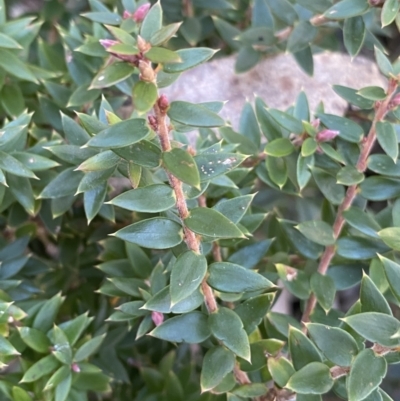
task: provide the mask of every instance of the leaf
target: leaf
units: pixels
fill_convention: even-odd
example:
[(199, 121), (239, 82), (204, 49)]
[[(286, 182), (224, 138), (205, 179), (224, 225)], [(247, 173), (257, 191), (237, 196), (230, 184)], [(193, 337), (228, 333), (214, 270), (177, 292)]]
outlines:
[(188, 251), (179, 255), (172, 267), (171, 273), (170, 286), (171, 302), (172, 306), (188, 297), (199, 287), (207, 272), (207, 261), (205, 257), (192, 251)]
[(250, 205), (254, 198), (254, 195), (242, 195), (244, 196), (239, 196), (232, 199), (224, 200), (217, 203), (213, 208), (222, 214), (234, 223), (237, 224), (242, 218), (247, 211)]
[(153, 34), (154, 34), (162, 28), (163, 12), (159, 1), (152, 6), (146, 15), (142, 23), (140, 30), (140, 34), (146, 41), (150, 40)]
[(53, 346), (51, 350), (53, 354), (61, 363), (66, 364), (71, 364), (72, 360), (72, 352), (71, 347), (65, 334), (58, 326), (54, 325), (52, 330), (49, 335), (50, 338), (53, 344)]
[(61, 119), (64, 132), (66, 140), (72, 145), (76, 145), (81, 146), (85, 144), (90, 139), (90, 135), (74, 120), (65, 114), (61, 113)]
[(314, 293), (316, 297), (318, 302), (325, 311), (327, 313), (332, 307), (335, 299), (336, 293), (335, 283), (331, 277), (315, 272), (311, 277), (310, 281), (311, 289)]
[(361, 183), (364, 179), (365, 178), (363, 173), (359, 172), (357, 169), (352, 166), (343, 166), (338, 172), (336, 176), (337, 182), (338, 184), (342, 184), (346, 186), (350, 186), (355, 185)]
[(369, 8), (369, 4), (367, 0), (343, 0), (330, 7), (326, 12), (325, 10), (324, 16), (330, 19), (344, 19), (364, 14)]
[(238, 356), (250, 362), (250, 349), (249, 340), (246, 333), (243, 328), (243, 324), (238, 315), (233, 311), (224, 307), (220, 307), (218, 310), (210, 314), (208, 318), (208, 324), (213, 335), (225, 345), (229, 349)]
[(364, 273), (361, 283), (360, 295), (361, 309), (362, 312), (374, 312), (385, 313), (389, 315), (393, 315), (390, 307), (384, 296), (381, 293), (370, 277), (369, 277)]
[(32, 401), (32, 399), (28, 392), (27, 392), (23, 389), (20, 387), (14, 386), (12, 389), (13, 400), (16, 401)]
[(268, 109), (269, 113), (272, 117), (280, 126), (289, 131), (292, 133), (301, 134), (303, 131), (303, 126), (301, 122), (290, 114), (274, 109)]
[(330, 225), (323, 221), (314, 220), (310, 221), (303, 222), (294, 227), (297, 229), (307, 238), (312, 241), (318, 244), (326, 246), (335, 244), (335, 240), (333, 230)]
[(307, 323), (307, 329), (311, 338), (327, 359), (328, 359), (335, 364), (341, 366), (350, 366), (353, 358), (358, 354), (358, 347), (356, 342), (350, 334), (340, 328), (332, 327), (316, 323)]
[(38, 83), (37, 79), (28, 67), (26, 63), (25, 63), (11, 51), (1, 48), (0, 51), (0, 67), (10, 74), (18, 78), (35, 83)]
[(398, 300), (400, 300), (400, 265), (391, 260), (380, 255), (378, 255), (384, 269), (385, 276), (388, 282), (391, 289)]
[(375, 355), (372, 349), (365, 349), (358, 354), (351, 367), (351, 370), (347, 382), (347, 389), (349, 401), (357, 401), (365, 398), (377, 388), (386, 374), (387, 368), (387, 363), (383, 357)]
[(80, 170), (85, 172), (94, 171), (99, 171), (108, 169), (113, 167), (117, 165), (120, 159), (113, 151), (112, 150), (101, 152), (91, 157), (79, 165), (75, 170)]
[(185, 71), (195, 67), (209, 60), (216, 52), (215, 50), (207, 48), (197, 47), (199, 48), (184, 49), (176, 51), (176, 52), (182, 61), (181, 63), (175, 63), (167, 64), (163, 65), (163, 70), (167, 73), (176, 73)]
[(300, 330), (294, 327), (289, 327), (289, 348), (292, 359), (293, 366), (297, 370), (301, 369), (310, 363), (315, 362), (321, 362), (321, 358), (320, 354), (315, 346), (307, 336)]
[(174, 36), (179, 29), (182, 23), (178, 22), (179, 23), (175, 23), (167, 25), (161, 28), (153, 34), (152, 35), (150, 39), (150, 43), (154, 46), (158, 46), (163, 44), (163, 43), (167, 41)]
[(209, 265), (209, 274), (207, 281), (209, 285), (219, 291), (230, 293), (248, 292), (262, 290), (274, 289), (275, 285), (263, 276), (253, 271), (232, 263), (224, 262), (217, 262)]
[(8, 340), (2, 336), (0, 336), (0, 354), (3, 358), (5, 356), (16, 355), (20, 355), (20, 354)]
[(74, 171), (73, 167), (66, 169), (54, 178), (42, 191), (39, 196), (39, 198), (49, 198), (53, 199), (60, 198), (71, 195), (75, 194), (80, 182), (82, 179), (84, 173)]
[(359, 95), (357, 90), (348, 87), (337, 85), (333, 85), (333, 89), (337, 94), (350, 103), (362, 109), (369, 109), (373, 107), (374, 103), (374, 102)]
[(383, 243), (374, 240), (369, 238), (359, 237), (354, 236), (352, 237), (341, 237), (337, 242), (337, 253), (341, 256), (353, 260), (358, 260), (369, 259), (375, 257), (377, 253), (383, 253), (389, 250)]
[(365, 87), (359, 90), (358, 94), (367, 99), (375, 101), (382, 100), (386, 98), (386, 94), (384, 89), (380, 87), (374, 86), (368, 86), (370, 87)]
[(59, 165), (58, 163), (46, 157), (41, 156), (33, 153), (23, 152), (13, 152), (13, 157), (26, 166), (32, 171), (41, 171), (48, 170)]
[(172, 220), (164, 218), (156, 218), (158, 217), (140, 221), (128, 226), (118, 231), (114, 234), (116, 237), (128, 242), (132, 242), (138, 245), (146, 248), (161, 249), (165, 249), (173, 247), (180, 244), (183, 239), (183, 234), (181, 225)]
[(99, 71), (93, 79), (89, 88), (89, 90), (94, 89), (100, 89), (112, 86), (117, 84), (122, 81), (126, 80), (128, 78), (133, 74), (135, 70), (134, 66), (128, 63), (122, 62), (116, 62), (107, 66), (103, 69)]
[(361, 16), (357, 16), (352, 18), (346, 18), (344, 22), (343, 28), (343, 32), (344, 42), (347, 52), (353, 57), (357, 56), (363, 45), (366, 35), (366, 30), (364, 20)]
[(21, 338), (24, 343), (37, 352), (42, 353), (48, 353), (50, 349), (51, 344), (47, 336), (43, 332), (33, 328), (24, 327), (19, 328), (19, 333)]
[[(392, 198), (400, 196), (400, 180), (398, 180), (391, 178), (375, 176), (372, 176), (367, 178), (361, 183), (360, 188), (361, 189), (360, 194), (368, 200), (381, 201), (386, 201)], [(378, 158), (374, 158), (374, 170), (382, 169), (385, 170), (385, 165), (377, 162)], [(394, 168), (396, 171), (399, 170), (400, 162), (398, 164), (394, 165), (392, 160), (388, 157), (384, 155), (379, 155), (380, 156), (386, 157), (389, 162)], [(393, 174), (396, 172), (392, 171), (387, 172)], [(375, 156), (379, 156), (374, 154), (371, 159)], [(386, 160), (382, 158), (381, 160)]]
[(398, 146), (397, 135), (395, 130), (393, 124), (387, 122), (383, 122), (379, 121), (376, 125), (376, 129), (377, 139), (382, 148), (388, 156), (392, 158), (394, 163), (397, 163), (398, 153)]
[(200, 189), (200, 178), (198, 169), (195, 161), (188, 151), (180, 148), (174, 148), (169, 151), (162, 153), (162, 160), (164, 165), (167, 170), (179, 180), (183, 182), (196, 188)]
[(400, 340), (397, 338), (391, 338), (400, 330), (400, 322), (395, 318), (386, 314), (375, 312), (367, 312), (345, 317), (346, 318), (341, 319), (360, 335), (369, 341), (388, 347), (395, 347), (400, 344)]
[(344, 188), (336, 183), (336, 178), (330, 175), (329, 173), (322, 169), (317, 167), (310, 168), (317, 185), (322, 193), (332, 204), (337, 205), (341, 204), (343, 200), (344, 196)]
[(383, 75), (388, 76), (394, 73), (393, 68), (393, 67), (390, 61), (378, 47), (375, 47), (375, 57), (379, 68)]
[(288, 178), (288, 170), (286, 162), (283, 158), (267, 157), (265, 165), (271, 180), (275, 184), (276, 184), (281, 190), (286, 183)]
[(303, 143), (301, 149), (301, 154), (303, 157), (307, 157), (313, 155), (317, 149), (318, 148), (318, 144), (316, 140), (313, 138), (307, 138)]
[(378, 232), (379, 237), (383, 240), (383, 242), (391, 248), (395, 250), (400, 250), (400, 227), (388, 227)]
[(82, 178), (77, 189), (76, 194), (78, 194), (86, 191), (90, 191), (100, 186), (104, 186), (107, 182), (108, 179), (112, 176), (115, 171), (115, 167), (104, 170), (87, 172)]
[(150, 133), (150, 130), (145, 119), (137, 118), (122, 121), (111, 126), (101, 131), (95, 136), (88, 141), (87, 146), (98, 148), (109, 148), (109, 149), (126, 147), (142, 140)]
[(39, 360), (35, 363), (26, 371), (21, 380), (21, 382), (28, 383), (33, 382), (38, 380), (42, 377), (49, 374), (59, 367), (60, 362), (51, 354)]
[(163, 64), (168, 63), (179, 63), (182, 61), (178, 54), (174, 51), (167, 49), (159, 47), (153, 47), (145, 53), (146, 58), (153, 62), (154, 63), (159, 63)]
[(81, 15), (95, 22), (102, 23), (100, 24), (115, 25), (119, 25), (121, 22), (121, 18), (118, 14), (114, 13), (111, 12), (107, 10), (108, 11), (98, 11), (88, 12)]
[(67, 398), (70, 391), (72, 380), (72, 376), (71, 371), (68, 376), (61, 381), (57, 386), (55, 392), (55, 401), (65, 401)]
[(279, 138), (270, 142), (266, 145), (264, 150), (267, 155), (275, 157), (282, 157), (290, 155), (295, 149), (294, 146), (290, 140), (286, 138)]
[(339, 131), (339, 136), (340, 138), (352, 143), (359, 143), (364, 136), (364, 132), (361, 126), (349, 119), (330, 114), (318, 113), (317, 116), (325, 126), (329, 129), (335, 130)]
[(34, 173), (18, 160), (12, 156), (4, 152), (0, 151), (0, 169), (9, 172), (9, 173), (21, 177), (34, 178), (38, 179)]
[(217, 127), (225, 125), (225, 121), (219, 116), (215, 113), (211, 111), (206, 107), (200, 104), (196, 104), (182, 101), (175, 101), (170, 104), (169, 110), (168, 108), (167, 112), (168, 116), (173, 120), (185, 125), (197, 127)]
[(362, 210), (356, 207), (351, 207), (342, 213), (347, 223), (367, 236), (375, 238), (379, 238), (377, 233), (381, 228), (371, 215), (366, 213)]
[(223, 346), (215, 346), (217, 347), (210, 348), (204, 356), (200, 379), (201, 388), (202, 392), (208, 391), (217, 386), (227, 374), (233, 371), (234, 366), (235, 362), (235, 358), (234, 354)]
[(108, 203), (128, 210), (140, 212), (154, 213), (170, 209), (175, 206), (176, 200), (174, 193), (171, 187), (163, 184), (155, 184), (144, 187), (137, 188), (123, 193), (114, 198), (110, 201)]
[(274, 381), (278, 386), (283, 387), (286, 385), (290, 378), (295, 372), (295, 371), (290, 361), (283, 357), (282, 356), (276, 359), (274, 358), (268, 358), (268, 369)]
[(158, 93), (156, 85), (151, 82), (139, 81), (135, 83), (133, 89), (132, 96), (134, 107), (139, 113), (144, 113), (150, 110), (154, 105), (158, 97)]
[(201, 343), (207, 339), (211, 334), (207, 322), (207, 316), (201, 312), (195, 311), (167, 320), (148, 334), (152, 336), (166, 341), (177, 342), (185, 342), (191, 344)]
[(73, 358), (74, 362), (80, 362), (88, 358), (92, 355), (98, 350), (102, 343), (106, 335), (107, 334), (104, 334), (93, 338), (81, 345), (77, 351), (76, 352)]
[(302, 50), (310, 45), (316, 36), (318, 31), (316, 27), (312, 25), (307, 21), (301, 21), (294, 25), (293, 30), (289, 37), (287, 44), (287, 52), (297, 52)]
[(391, 24), (395, 19), (400, 9), (400, 4), (398, 0), (386, 0), (383, 4), (381, 15), (381, 18), (382, 28), (386, 26)]
[(312, 362), (293, 374), (286, 385), (286, 387), (297, 393), (304, 394), (325, 394), (332, 388), (334, 381), (330, 373), (329, 367), (322, 363), (318, 362)]

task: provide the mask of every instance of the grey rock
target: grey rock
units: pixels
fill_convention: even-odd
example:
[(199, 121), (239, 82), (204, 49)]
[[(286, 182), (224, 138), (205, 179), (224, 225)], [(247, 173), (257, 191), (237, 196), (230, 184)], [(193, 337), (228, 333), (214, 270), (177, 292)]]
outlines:
[(252, 101), (256, 95), (262, 98), (269, 107), (284, 110), (294, 103), (299, 92), (303, 89), (307, 94), (311, 109), (314, 110), (320, 101), (324, 102), (326, 112), (343, 116), (348, 104), (333, 91), (332, 85), (337, 84), (351, 87), (356, 89), (371, 85), (385, 86), (386, 82), (373, 61), (360, 56), (352, 60), (348, 54), (327, 52), (314, 55), (314, 76), (310, 77), (301, 70), (290, 54), (281, 54), (275, 57), (265, 59), (254, 68), (246, 73), (238, 75), (234, 73), (235, 56), (219, 58), (183, 73), (176, 82), (169, 87), (162, 90), (171, 100), (183, 100), (195, 103), (218, 100), (223, 101), (228, 101), (220, 114), (230, 121), (233, 127), (237, 128), (242, 108), (247, 100)]

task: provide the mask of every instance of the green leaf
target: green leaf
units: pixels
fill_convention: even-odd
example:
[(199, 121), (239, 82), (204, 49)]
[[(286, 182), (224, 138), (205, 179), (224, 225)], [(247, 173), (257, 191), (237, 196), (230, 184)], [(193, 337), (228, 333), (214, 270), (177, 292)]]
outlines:
[(53, 325), (57, 314), (65, 298), (60, 295), (61, 294), (57, 294), (43, 303), (39, 311), (36, 315), (33, 322), (32, 327), (42, 331), (47, 332)]
[(364, 98), (358, 94), (358, 90), (353, 89), (348, 87), (337, 85), (333, 85), (333, 89), (337, 94), (350, 103), (360, 108), (361, 109), (370, 109), (374, 106), (374, 102), (368, 99)]
[(243, 328), (243, 324), (238, 315), (233, 311), (224, 307), (220, 307), (218, 310), (210, 314), (208, 320), (208, 324), (213, 335), (224, 345), (238, 356), (250, 362), (250, 349), (249, 340), (246, 333)]
[(33, 153), (23, 152), (14, 152), (13, 157), (26, 166), (32, 171), (40, 171), (47, 170), (51, 168), (56, 167), (60, 164), (46, 157), (41, 156)]
[(66, 401), (70, 391), (72, 380), (72, 376), (71, 371), (68, 376), (61, 381), (57, 386), (55, 392), (55, 401)]
[(286, 387), (297, 393), (304, 394), (325, 394), (332, 388), (334, 381), (330, 373), (329, 367), (319, 362), (312, 362), (293, 374), (293, 375), (289, 380), (285, 387)]
[(303, 143), (301, 149), (301, 154), (303, 157), (307, 157), (313, 155), (317, 149), (318, 148), (318, 144), (314, 138), (307, 138)]
[(175, 101), (171, 103), (171, 104), (167, 112), (168, 116), (173, 120), (185, 125), (197, 127), (217, 127), (225, 125), (225, 121), (219, 116), (215, 113), (211, 111), (206, 107), (200, 104), (196, 104), (182, 101)]
[(384, 244), (373, 239), (353, 236), (354, 237), (341, 237), (337, 242), (337, 253), (341, 256), (352, 260), (369, 259), (375, 257), (377, 253), (383, 253), (389, 250)]
[(388, 227), (378, 232), (379, 237), (383, 240), (383, 242), (389, 246), (391, 248), (398, 251), (400, 250), (400, 227)]
[(367, 99), (375, 101), (382, 100), (386, 98), (386, 94), (384, 89), (380, 87), (374, 86), (368, 86), (370, 87), (365, 87), (359, 90), (358, 94)]
[(274, 294), (264, 294), (249, 299), (237, 306), (234, 311), (238, 314), (242, 321), (245, 331), (249, 334), (253, 333), (256, 328), (261, 322), (270, 308), (274, 299)]
[(80, 362), (88, 358), (92, 355), (98, 350), (102, 343), (106, 335), (107, 334), (104, 334), (93, 338), (81, 345), (77, 351), (76, 352), (73, 358), (74, 362)]
[(23, 389), (20, 387), (14, 386), (12, 389), (13, 400), (16, 401), (32, 401), (32, 399), (28, 392), (27, 392)]
[(183, 239), (183, 234), (181, 225), (172, 220), (164, 218), (150, 218), (152, 219), (143, 220), (128, 226), (118, 231), (114, 234), (116, 237), (128, 242), (134, 243), (145, 248), (162, 249), (170, 248), (180, 244)]
[(182, 61), (181, 63), (177, 63), (165, 64), (162, 69), (167, 73), (176, 73), (185, 71), (195, 67), (209, 60), (216, 52), (215, 50), (207, 48), (197, 47), (199, 48), (184, 49), (176, 51)]
[(385, 298), (381, 293), (372, 280), (364, 272), (361, 284), (360, 294), (361, 310), (363, 312), (375, 312), (384, 313), (392, 315), (391, 309), (388, 303)]
[(364, 179), (364, 174), (360, 172), (355, 168), (352, 166), (345, 166), (339, 170), (336, 176), (337, 182), (338, 184), (342, 184), (346, 186), (350, 186), (355, 185), (361, 183)]
[(326, 12), (325, 10), (324, 16), (330, 19), (344, 19), (364, 14), (369, 8), (369, 4), (367, 0), (343, 0), (330, 7)]
[(377, 47), (375, 47), (375, 57), (379, 68), (383, 75), (388, 76), (394, 73), (393, 67), (390, 61), (381, 50)]
[[(400, 180), (384, 177), (376, 176), (372, 176), (367, 178), (361, 183), (360, 188), (361, 189), (360, 194), (368, 200), (381, 201), (386, 201), (389, 199), (397, 197), (400, 195)], [(382, 160), (385, 162), (385, 157), (387, 157), (388, 162), (394, 167), (394, 170), (399, 170), (400, 162), (398, 162), (395, 166), (390, 158), (384, 155), (373, 155), (370, 159), (374, 158), (374, 163), (371, 163), (368, 165), (374, 164), (374, 168), (370, 167), (372, 171), (380, 169), (385, 170), (386, 164), (382, 164), (377, 160)], [(380, 159), (374, 157), (376, 156), (381, 156)], [(394, 174), (393, 169), (390, 173)], [(389, 173), (390, 167), (387, 172)]]
[(400, 322), (395, 318), (386, 314), (375, 312), (367, 312), (346, 317), (341, 319), (360, 335), (369, 341), (388, 347), (395, 347), (399, 345), (400, 341), (398, 338), (391, 338), (400, 330)]
[(102, 24), (115, 25), (119, 25), (121, 22), (121, 18), (118, 14), (114, 13), (111, 12), (107, 10), (108, 11), (97, 11), (89, 12), (82, 14), (82, 16), (87, 18), (94, 22), (97, 22)]
[(391, 260), (380, 255), (378, 255), (381, 262), (383, 266), (386, 278), (393, 293), (400, 302), (400, 265)]
[(0, 169), (8, 172), (11, 174), (22, 177), (33, 178), (37, 178), (35, 174), (23, 164), (18, 160), (12, 156), (4, 152), (0, 151)]
[(117, 165), (120, 159), (113, 151), (109, 150), (107, 151), (101, 152), (91, 157), (79, 165), (75, 170), (80, 170), (85, 172), (94, 171), (99, 171), (108, 169), (113, 167)]
[(398, 144), (397, 135), (395, 130), (393, 124), (387, 122), (383, 122), (379, 121), (376, 125), (376, 131), (377, 139), (382, 148), (388, 156), (392, 158), (394, 163), (398, 162), (397, 161), (398, 155)]
[(154, 105), (157, 100), (158, 96), (158, 91), (156, 85), (151, 82), (139, 81), (134, 84), (132, 95), (133, 103), (136, 110), (140, 113), (144, 113), (150, 110)]
[(188, 297), (172, 306), (171, 305), (170, 290), (170, 286), (167, 286), (161, 290), (148, 300), (142, 308), (143, 309), (160, 312), (161, 313), (175, 313), (177, 314), (190, 312), (199, 307), (204, 301), (203, 295), (199, 289), (194, 292)]
[(343, 31), (344, 43), (347, 51), (353, 58), (358, 54), (362, 47), (365, 39), (366, 34), (366, 30), (364, 20), (362, 16), (358, 16), (351, 18), (346, 18), (343, 27)]
[(207, 316), (201, 312), (195, 311), (189, 313), (166, 320), (166, 321), (149, 333), (152, 336), (164, 340), (174, 342), (185, 342), (191, 344), (201, 343), (207, 339), (211, 334), (207, 322)]
[(248, 292), (262, 290), (266, 290), (275, 288), (275, 285), (264, 277), (256, 272), (235, 264), (226, 262), (217, 262), (209, 265), (209, 274), (207, 281), (209, 285), (219, 291), (230, 293)]
[(194, 157), (200, 174), (200, 181), (202, 182), (210, 180), (225, 174), (230, 171), (234, 169), (242, 163), (247, 157), (243, 155), (232, 153), (219, 152), (217, 153), (210, 153), (200, 154)]
[(310, 169), (315, 180), (317, 185), (323, 194), (332, 204), (337, 205), (341, 204), (345, 195), (343, 186), (336, 183), (336, 178), (321, 168), (314, 167)]
[(192, 251), (188, 251), (179, 255), (173, 266), (171, 271), (170, 288), (171, 301), (172, 306), (190, 296), (200, 285), (207, 272), (207, 261), (205, 257)]
[(220, 384), (223, 378), (229, 373), (233, 370), (235, 362), (235, 358), (234, 354), (223, 346), (215, 346), (217, 347), (210, 348), (204, 356), (201, 374), (200, 381), (202, 392), (210, 390)]
[(38, 197), (43, 199), (48, 198), (55, 199), (75, 194), (81, 180), (83, 176), (83, 172), (75, 171), (73, 167), (72, 167), (65, 170), (55, 177), (42, 191)]
[(84, 206), (86, 218), (88, 221), (88, 225), (92, 221), (94, 217), (98, 214), (103, 205), (107, 192), (107, 182), (104, 182), (103, 185), (100, 185), (90, 190), (84, 192)]
[(307, 323), (307, 329), (311, 338), (327, 359), (328, 359), (335, 364), (341, 366), (350, 366), (353, 359), (358, 354), (358, 347), (356, 342), (350, 334), (340, 328), (332, 327), (316, 323)]
[(232, 199), (223, 200), (217, 203), (213, 208), (222, 214), (230, 220), (235, 224), (236, 224), (240, 221), (247, 211), (250, 205), (254, 198), (254, 195), (242, 195), (244, 196), (239, 196)]
[(61, 323), (59, 327), (61, 328), (67, 337), (70, 344), (72, 347), (76, 343), (83, 332), (93, 319), (88, 317), (86, 312), (83, 314), (73, 319), (63, 323)]
[(310, 281), (311, 289), (314, 293), (316, 297), (318, 302), (327, 313), (332, 307), (335, 299), (336, 294), (336, 290), (334, 281), (331, 277), (315, 272), (311, 277)]
[(23, 80), (29, 81), (31, 82), (38, 83), (38, 81), (25, 62), (24, 62), (11, 51), (4, 49), (0, 49), (0, 65), (5, 71), (14, 76)]
[(167, 49), (159, 47), (153, 47), (145, 53), (146, 58), (153, 62), (154, 63), (163, 63), (161, 64), (170, 63), (179, 63), (182, 61), (179, 55), (174, 51)]
[(169, 151), (162, 153), (162, 160), (164, 165), (167, 170), (179, 180), (183, 182), (196, 188), (200, 189), (200, 178), (198, 169), (195, 161), (188, 151), (180, 148), (174, 148)]
[(326, 246), (335, 244), (335, 240), (332, 227), (324, 221), (312, 220), (314, 221), (309, 221), (303, 222), (294, 227), (297, 229), (307, 238), (312, 241), (318, 244)]
[(179, 29), (182, 23), (178, 22), (179, 23), (175, 23), (167, 25), (161, 28), (153, 34), (152, 35), (150, 39), (150, 44), (151, 42), (152, 46), (157, 46), (161, 45), (165, 42), (172, 38)]
[(361, 126), (349, 119), (330, 114), (318, 113), (317, 116), (326, 127), (330, 129), (339, 131), (339, 137), (349, 142), (355, 143), (359, 143), (364, 136), (364, 132)]
[(351, 370), (347, 382), (347, 389), (349, 401), (356, 401), (364, 399), (376, 389), (382, 381), (383, 378), (386, 374), (387, 368), (387, 364), (384, 358), (376, 355), (372, 349), (365, 349), (358, 354), (351, 367)]
[(272, 117), (280, 126), (289, 131), (292, 133), (301, 134), (303, 131), (303, 126), (301, 122), (301, 121), (289, 114), (275, 109), (268, 109), (269, 113)]
[(100, 89), (108, 87), (115, 85), (120, 82), (125, 80), (131, 76), (135, 72), (135, 67), (129, 63), (121, 62), (116, 62), (107, 66), (103, 69), (99, 71), (93, 79), (89, 88), (89, 90), (94, 89)]
[(356, 207), (351, 207), (343, 212), (343, 216), (348, 224), (352, 227), (358, 230), (367, 236), (375, 238), (379, 238), (377, 233), (381, 228), (374, 218), (371, 215)]
[(268, 369), (274, 381), (278, 386), (283, 387), (286, 385), (290, 378), (295, 372), (295, 371), (290, 361), (289, 361), (284, 357), (279, 357), (278, 359), (272, 358), (268, 358)]
[(137, 118), (127, 120), (114, 124), (100, 132), (88, 141), (87, 146), (98, 148), (109, 148), (109, 149), (126, 147), (142, 140), (150, 133), (150, 130), (145, 119)]
[(108, 203), (128, 210), (140, 212), (154, 213), (170, 209), (175, 206), (176, 200), (174, 193), (171, 187), (163, 184), (155, 184), (144, 187), (137, 188), (123, 193), (114, 198), (110, 201)]
[(267, 157), (265, 164), (267, 170), (270, 178), (274, 184), (276, 184), (281, 190), (286, 183), (288, 178), (288, 170), (286, 162), (283, 158), (273, 157)]
[(16, 355), (20, 355), (20, 354), (8, 340), (2, 336), (0, 336), (0, 354), (2, 357), (5, 356)]
[(191, 210), (189, 216), (184, 221), (184, 223), (189, 229), (198, 234), (214, 238), (244, 238), (244, 236), (240, 229), (230, 220), (219, 212), (208, 208), (199, 207)]
[(77, 189), (76, 194), (78, 194), (86, 191), (90, 191), (100, 186), (104, 186), (109, 178), (112, 176), (115, 170), (115, 167), (113, 167), (106, 170), (94, 171), (86, 172), (81, 181)]
[(22, 49), (23, 47), (16, 41), (11, 37), (2, 33), (0, 33), (0, 46), (1, 48), (16, 49)]
[(53, 354), (61, 363), (69, 365), (72, 361), (72, 352), (71, 347), (65, 334), (58, 326), (54, 326), (53, 330), (50, 333), (51, 340), (53, 344), (52, 351)]
[(264, 150), (267, 155), (274, 157), (282, 157), (290, 155), (295, 149), (294, 145), (292, 143), (289, 139), (285, 138), (279, 138), (270, 142), (266, 145)]
[(43, 332), (33, 328), (24, 327), (19, 328), (19, 333), (21, 338), (24, 343), (37, 352), (42, 353), (48, 353), (50, 349), (51, 344), (47, 336)]
[(293, 53), (291, 52), (296, 52), (300, 51), (309, 46), (316, 36), (318, 31), (316, 27), (312, 25), (307, 21), (301, 21), (294, 25), (293, 30), (289, 37), (287, 44), (287, 51)]
[(292, 359), (293, 366), (296, 370), (300, 370), (308, 364), (312, 362), (321, 362), (321, 358), (320, 354), (315, 346), (307, 336), (300, 330), (294, 327), (289, 327), (289, 348)]
[(90, 135), (74, 120), (65, 114), (61, 113), (61, 119), (65, 137), (69, 144), (74, 145), (81, 146), (85, 144), (90, 139)]
[(158, 167), (160, 163), (161, 151), (159, 147), (155, 144), (147, 140), (143, 140), (130, 146), (116, 149), (112, 150), (121, 157), (130, 162), (140, 166), (149, 168)]
[(53, 355), (49, 355), (39, 360), (30, 367), (25, 373), (20, 382), (30, 383), (36, 381), (45, 376), (49, 374), (59, 367), (60, 363)]
[(142, 23), (140, 30), (140, 34), (146, 41), (150, 40), (153, 34), (154, 34), (162, 28), (163, 12), (159, 1), (155, 4), (154, 4), (146, 15)]
[(383, 4), (381, 15), (381, 18), (382, 28), (390, 24), (395, 20), (397, 15), (398, 15), (400, 8), (400, 4), (398, 0), (386, 0)]

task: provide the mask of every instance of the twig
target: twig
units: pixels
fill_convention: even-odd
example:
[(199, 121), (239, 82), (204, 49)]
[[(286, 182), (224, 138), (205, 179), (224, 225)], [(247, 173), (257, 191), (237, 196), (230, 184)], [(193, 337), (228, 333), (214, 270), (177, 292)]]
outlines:
[[(376, 102), (376, 112), (371, 127), (367, 136), (363, 142), (361, 152), (356, 167), (359, 172), (364, 173), (367, 168), (367, 160), (371, 152), (376, 140), (376, 124), (380, 121), (382, 121), (389, 110), (389, 104), (397, 88), (397, 81), (392, 78), (389, 82), (386, 99), (381, 102)], [(338, 208), (338, 210), (333, 227), (334, 238), (337, 239), (340, 235), (345, 222), (343, 212), (351, 206), (357, 194), (358, 185), (353, 185), (348, 187), (345, 197), (343, 201)], [(322, 254), (318, 268), (318, 273), (325, 275), (327, 271), (331, 261), (335, 254), (336, 248), (334, 245), (326, 246), (324, 253)], [(314, 294), (312, 293), (306, 305), (302, 318), (302, 322), (305, 323), (310, 321), (310, 317), (316, 305), (317, 300)], [(305, 326), (302, 330), (306, 331)]]

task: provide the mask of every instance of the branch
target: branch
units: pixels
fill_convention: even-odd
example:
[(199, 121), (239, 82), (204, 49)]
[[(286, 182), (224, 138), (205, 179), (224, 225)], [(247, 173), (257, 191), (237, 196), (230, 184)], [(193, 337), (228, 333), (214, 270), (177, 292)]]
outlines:
[[(390, 108), (390, 102), (397, 88), (397, 81), (392, 78), (389, 82), (386, 99), (375, 104), (375, 115), (370, 129), (368, 135), (364, 138), (360, 155), (356, 167), (359, 172), (364, 173), (367, 168), (367, 160), (371, 152), (376, 140), (376, 125), (378, 122), (383, 120)], [(334, 239), (337, 239), (340, 235), (344, 225), (345, 221), (343, 214), (352, 204), (357, 194), (358, 186), (356, 185), (351, 185), (347, 190), (343, 202), (339, 205), (337, 214), (333, 226)], [(325, 275), (327, 271), (331, 261), (335, 254), (336, 248), (334, 245), (326, 246), (324, 253), (322, 254), (318, 268), (318, 272)], [(305, 323), (310, 321), (310, 317), (316, 305), (317, 300), (314, 294), (312, 293), (306, 305), (302, 318), (302, 322)]]

